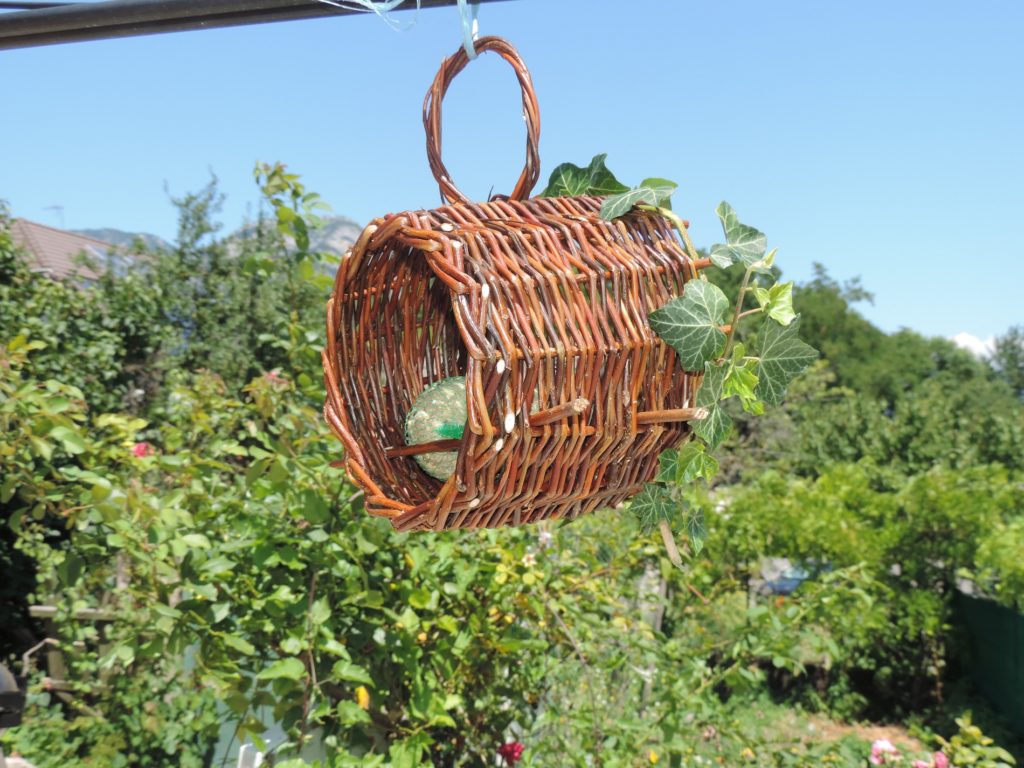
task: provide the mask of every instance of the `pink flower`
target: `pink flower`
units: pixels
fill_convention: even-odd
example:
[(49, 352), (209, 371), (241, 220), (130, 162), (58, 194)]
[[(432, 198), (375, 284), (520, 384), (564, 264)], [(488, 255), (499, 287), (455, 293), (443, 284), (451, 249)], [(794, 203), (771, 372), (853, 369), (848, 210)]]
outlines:
[(933, 754), (934, 768), (949, 768), (950, 763), (948, 758), (942, 751), (938, 751)]
[(287, 381), (281, 374), (279, 369), (274, 369), (264, 374), (264, 378), (269, 382), (272, 383), (283, 383)]
[(498, 753), (508, 765), (514, 765), (520, 760), (525, 747), (521, 742), (508, 742), (499, 747)]
[(878, 739), (872, 743), (871, 754), (869, 761), (874, 765), (885, 765), (899, 758), (899, 752), (893, 744), (888, 739)]
[(927, 761), (923, 760), (914, 760), (912, 763), (912, 768), (932, 768), (932, 764)]
[(147, 442), (137, 442), (131, 450), (133, 455), (137, 457), (145, 457), (153, 455), (154, 451), (153, 446)]

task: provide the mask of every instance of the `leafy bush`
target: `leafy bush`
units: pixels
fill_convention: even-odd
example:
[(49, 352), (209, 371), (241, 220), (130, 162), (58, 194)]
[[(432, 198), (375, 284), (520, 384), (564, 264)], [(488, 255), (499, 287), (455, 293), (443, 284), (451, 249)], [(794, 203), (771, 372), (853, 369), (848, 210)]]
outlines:
[[(308, 227), (317, 199), (280, 165), (256, 169), (269, 213), (238, 239), (216, 239), (214, 187), (180, 200), (181, 234), (172, 252), (151, 254), (138, 275), (108, 275), (89, 288), (46, 281), (25, 271), (0, 222), (0, 313), (7, 329), (0, 343), (0, 511), (6, 521), (0, 555), (6, 578), (0, 586), (0, 622), (20, 628), (0, 648), (9, 661), (43, 637), (25, 615), (29, 601), (51, 603), (72, 690), (60, 691), (36, 671), (26, 724), (4, 735), (4, 742), (42, 765), (206, 765), (222, 720), (237, 724), (236, 738), (261, 739), (268, 710), (286, 729), (286, 743), (273, 746), (277, 762), (322, 745), (334, 766), (494, 765), (501, 744), (521, 741), (526, 765), (863, 765), (870, 746), (861, 739), (812, 739), (790, 721), (801, 713), (770, 698), (846, 716), (897, 715), (939, 699), (951, 657), (948, 603), (957, 575), (966, 569), (1011, 603), (1023, 588), (1013, 552), (1022, 514), (1019, 411), (987, 412), (999, 391), (975, 366), (959, 394), (942, 377), (964, 361), (935, 344), (933, 366), (867, 395), (835, 386), (859, 382), (857, 367), (823, 363), (794, 387), (791, 405), (757, 425), (742, 421), (737, 449), (723, 462), (732, 487), (700, 488), (687, 498), (709, 523), (708, 556), (683, 551), (683, 568), (675, 567), (632, 515), (610, 510), (570, 524), (433, 535), (399, 535), (362, 512), (362, 500), (331, 464), (340, 454), (318, 415), (324, 392), (317, 372), (329, 262), (309, 250)], [(761, 558), (775, 554), (806, 564), (815, 576), (789, 597), (758, 597), (749, 587)], [(112, 618), (100, 628), (81, 618), (83, 609), (100, 609)]]

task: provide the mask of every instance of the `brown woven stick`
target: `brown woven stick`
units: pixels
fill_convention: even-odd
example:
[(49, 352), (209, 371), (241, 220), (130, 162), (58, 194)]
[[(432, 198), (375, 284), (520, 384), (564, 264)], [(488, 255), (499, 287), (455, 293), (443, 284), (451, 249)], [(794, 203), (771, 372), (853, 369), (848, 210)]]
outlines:
[(546, 410), (538, 411), (530, 415), (529, 422), (531, 426), (538, 427), (584, 413), (590, 406), (590, 402), (584, 398), (577, 398), (569, 402), (564, 403)]
[(679, 422), (685, 422), (705, 419), (708, 415), (708, 410), (705, 408), (682, 408), (678, 409), (658, 410), (637, 413), (637, 425), (646, 425), (658, 423)]
[[(391, 447), (385, 450), (386, 457), (390, 459), (422, 454), (455, 451), (461, 447), (462, 439), (445, 439), (410, 445)], [(597, 431), (591, 426), (585, 426), (578, 432), (583, 436), (591, 436)], [(542, 427), (532, 427), (531, 434), (538, 437), (543, 435), (544, 431)]]
[(386, 449), (386, 454), (387, 458), (394, 458), (431, 453), (454, 451), (459, 449), (462, 443), (462, 439), (445, 439), (409, 445), (393, 447)]

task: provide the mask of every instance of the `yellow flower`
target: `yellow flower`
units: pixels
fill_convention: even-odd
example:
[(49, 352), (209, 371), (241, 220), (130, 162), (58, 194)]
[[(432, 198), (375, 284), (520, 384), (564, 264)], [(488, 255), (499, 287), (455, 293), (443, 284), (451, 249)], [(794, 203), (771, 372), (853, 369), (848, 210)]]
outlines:
[(753, 750), (749, 747), (745, 747), (740, 754), (741, 758), (747, 760), (751, 760), (755, 759), (755, 754)]
[(358, 686), (356, 689), (356, 701), (359, 707), (364, 710), (368, 710), (370, 705), (370, 694), (365, 686)]
[(648, 756), (649, 762), (653, 765), (658, 763), (660, 758), (656, 752), (652, 749), (653, 750), (649, 750)]
[(417, 636), (417, 641), (421, 644), (426, 643), (428, 636), (426, 632), (421, 631)]

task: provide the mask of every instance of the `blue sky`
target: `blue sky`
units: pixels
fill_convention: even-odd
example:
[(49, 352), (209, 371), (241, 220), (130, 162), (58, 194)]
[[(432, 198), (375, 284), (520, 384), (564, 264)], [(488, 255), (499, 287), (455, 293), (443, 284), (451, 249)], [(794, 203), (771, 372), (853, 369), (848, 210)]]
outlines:
[[(512, 0), (481, 6), (481, 33), (505, 35), (516, 44), (533, 73), (541, 108), (542, 185), (553, 166), (607, 151), (609, 165), (627, 184), (655, 174), (678, 181), (675, 209), (692, 221), (696, 243), (709, 246), (720, 234), (713, 208), (722, 199), (730, 201), (744, 220), (766, 232), (788, 277), (805, 280), (817, 260), (838, 280), (859, 276), (877, 298), (863, 312), (887, 331), (906, 326), (943, 337), (966, 331), (984, 339), (1024, 320), (1020, 294), (1024, 259), (1024, 2), (892, 2), (612, 0)], [(308, 21), (1, 52), (0, 194), (18, 215), (58, 226), (57, 204), (68, 228), (109, 226), (173, 237), (176, 217), (167, 197), (199, 188), (215, 172), (228, 199), (221, 219), (233, 229), (258, 200), (250, 173), (256, 160), (284, 161), (339, 212), (363, 223), (386, 212), (437, 205), (438, 193), (426, 163), (420, 112), (424, 94), (442, 57), (459, 46), (461, 31), (455, 7), (420, 12), (412, 28), (398, 33), (373, 16)], [(445, 102), (445, 160), (457, 184), (473, 198), (510, 190), (522, 164), (523, 131), (516, 80), (500, 59), (489, 54), (471, 65), (455, 82)]]

